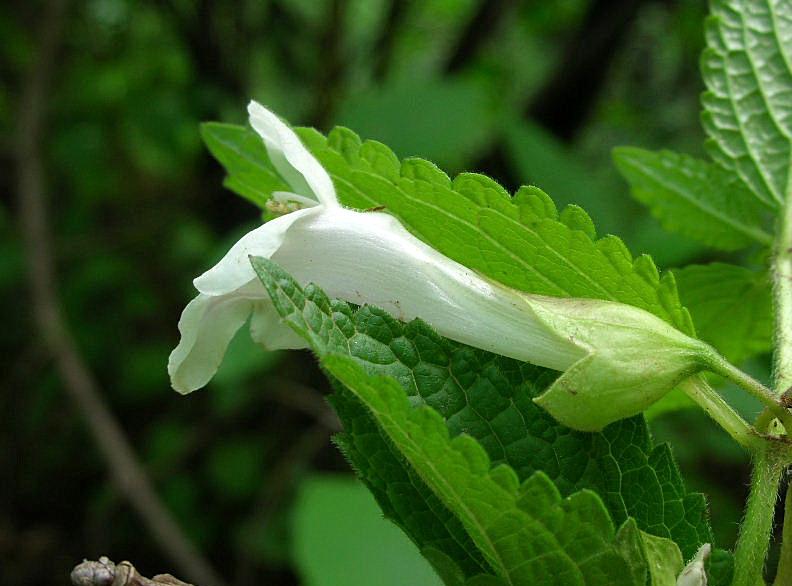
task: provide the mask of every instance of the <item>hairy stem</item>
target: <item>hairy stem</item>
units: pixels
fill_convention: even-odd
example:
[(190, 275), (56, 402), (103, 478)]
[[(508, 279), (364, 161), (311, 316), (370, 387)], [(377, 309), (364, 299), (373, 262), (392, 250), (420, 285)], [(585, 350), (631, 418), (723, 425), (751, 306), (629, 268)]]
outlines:
[(785, 500), (784, 515), (784, 525), (782, 537), (782, 548), (776, 578), (774, 582), (774, 586), (782, 586), (792, 584), (792, 547), (789, 546), (792, 542), (792, 490), (788, 486)]
[[(784, 208), (777, 234), (776, 247), (773, 266), (774, 294), (774, 306), (776, 322), (775, 331), (774, 376), (774, 390), (779, 395), (784, 394), (792, 385), (792, 204), (788, 203)], [(788, 583), (792, 580), (792, 497), (788, 488), (785, 503), (784, 526), (778, 571), (775, 583), (778, 586)], [(787, 201), (792, 203), (792, 194), (788, 193)], [(792, 433), (792, 429), (786, 426), (788, 436)]]
[(774, 380), (775, 391), (780, 395), (792, 386), (792, 205), (787, 205), (784, 210), (777, 235), (777, 241), (773, 265), (774, 293), (776, 325), (775, 332)]
[(732, 586), (754, 586), (764, 583), (762, 578), (765, 559), (767, 555), (778, 491), (778, 487), (784, 467), (784, 459), (774, 452), (771, 445), (755, 454), (755, 458), (750, 493), (735, 552), (735, 572)]
[(753, 432), (750, 426), (701, 376), (693, 376), (682, 383), (678, 386), (685, 394), (695, 402), (740, 445), (749, 450), (754, 450), (762, 443), (761, 438)]

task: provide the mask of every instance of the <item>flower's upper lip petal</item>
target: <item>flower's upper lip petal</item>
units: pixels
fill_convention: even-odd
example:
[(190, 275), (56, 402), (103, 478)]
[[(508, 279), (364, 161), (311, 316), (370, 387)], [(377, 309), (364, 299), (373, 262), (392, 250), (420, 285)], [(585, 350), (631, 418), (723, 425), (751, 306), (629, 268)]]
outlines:
[(248, 111), (251, 125), (264, 141), (273, 163), (280, 173), (298, 194), (315, 197), (319, 203), (331, 206), (338, 205), (332, 180), (322, 166), (305, 147), (295, 133), (273, 113), (255, 101), (251, 101), (248, 106)]
[(319, 213), (303, 215), (290, 229), (271, 259), (291, 274), (300, 284), (315, 283), (331, 298), (339, 298), (359, 305), (368, 304), (376, 306), (405, 321), (418, 317), (424, 319), (443, 336), (499, 354), (563, 371), (586, 354), (587, 350), (551, 330), (532, 310), (525, 297), (488, 281), (419, 240), (405, 229), (394, 216), (373, 212), (363, 213), (345, 209), (318, 206)]
[(286, 232), (295, 221), (304, 216), (317, 213), (322, 210), (322, 206), (317, 206), (296, 211), (274, 219), (248, 233), (235, 244), (218, 263), (193, 281), (194, 285), (198, 291), (206, 295), (215, 296), (227, 294), (238, 289), (257, 277), (249, 262), (250, 255), (270, 258), (283, 242)]

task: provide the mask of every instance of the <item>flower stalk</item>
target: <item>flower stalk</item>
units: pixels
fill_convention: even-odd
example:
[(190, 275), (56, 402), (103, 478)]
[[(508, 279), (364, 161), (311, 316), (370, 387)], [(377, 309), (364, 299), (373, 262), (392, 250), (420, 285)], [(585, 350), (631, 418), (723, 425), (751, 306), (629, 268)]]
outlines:
[(695, 376), (689, 378), (679, 385), (680, 389), (703, 410), (742, 447), (752, 452), (764, 443), (761, 438), (750, 426), (707, 382), (702, 376)]
[(792, 430), (792, 413), (779, 402), (779, 397), (758, 381), (724, 359), (720, 355), (714, 354), (709, 364), (710, 369), (715, 373), (720, 375), (731, 381), (763, 403), (766, 409), (782, 423), (787, 430)]

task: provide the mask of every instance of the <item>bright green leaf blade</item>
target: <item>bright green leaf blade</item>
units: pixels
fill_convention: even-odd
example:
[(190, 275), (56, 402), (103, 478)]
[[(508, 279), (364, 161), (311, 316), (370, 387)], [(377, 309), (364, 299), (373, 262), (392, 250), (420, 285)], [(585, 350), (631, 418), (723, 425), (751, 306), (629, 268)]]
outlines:
[(668, 231), (675, 231), (713, 247), (725, 250), (737, 250), (757, 243), (768, 246), (772, 245), (772, 236), (764, 229), (766, 209), (750, 192), (744, 184), (718, 166), (684, 155), (668, 151), (654, 152), (632, 147), (622, 147), (614, 150), (613, 157), (618, 169), (630, 184), (635, 198), (648, 206)]
[(369, 586), (374, 583), (383, 586), (402, 586), (409, 583), (418, 586), (440, 586), (442, 582), (416, 548), (399, 529), (382, 518), (382, 513), (364, 486), (348, 477), (312, 477), (303, 481), (296, 499), (293, 524), (293, 540), (294, 556), (304, 584), (308, 586)]
[[(481, 351), (442, 338), (421, 321), (402, 324), (381, 310), (367, 306), (354, 311), (346, 302), (327, 299), (315, 285), (302, 290), (280, 267), (265, 259), (255, 259), (253, 264), (271, 296), (279, 313), (311, 346), (320, 357), (328, 353), (353, 355), (368, 373), (387, 375), (397, 380), (416, 403), (425, 403), (441, 413), (452, 436), (466, 433), (478, 440), (494, 463), (508, 463), (523, 481), (539, 469), (549, 475), (564, 496), (588, 487), (603, 496), (612, 518), (620, 524), (629, 516), (635, 517), (641, 529), (676, 541), (688, 557), (702, 544), (712, 539), (706, 519), (706, 506), (702, 495), (687, 493), (667, 445), (653, 447), (643, 418), (638, 417), (613, 424), (600, 433), (580, 433), (561, 426), (532, 401), (553, 381), (557, 373)], [(402, 504), (390, 502), (389, 484), (382, 449), (369, 449), (374, 435), (369, 421), (355, 409), (357, 404), (342, 392), (333, 399), (348, 432), (341, 442), (354, 463), (378, 495), (378, 500), (397, 518)], [(410, 481), (410, 472), (393, 467), (401, 487)], [(463, 566), (467, 558), (457, 550), (447, 554)], [(421, 527), (404, 529), (414, 535)], [(448, 540), (435, 546), (441, 551)], [(375, 457), (377, 466), (368, 466)]]
[(331, 175), (340, 201), (349, 207), (364, 209), (382, 206), (416, 236), (447, 256), (501, 283), (526, 292), (565, 297), (569, 296), (612, 300), (640, 307), (670, 322), (685, 333), (692, 333), (692, 322), (679, 301), (674, 281), (670, 274), (661, 278), (651, 258), (645, 255), (634, 259), (622, 241), (612, 235), (596, 240), (593, 223), (580, 208), (559, 215), (551, 199), (538, 188), (522, 188), (512, 199), (498, 183), (480, 174), (461, 173), (453, 181), (433, 164), (422, 159), (407, 159), (402, 162), (383, 144), (373, 141), (363, 141), (350, 130), (338, 127), (325, 138), (312, 129), (296, 129), (300, 137)]
[(262, 140), (254, 133), (247, 128), (235, 125), (212, 122), (201, 124), (201, 136), (212, 154), (225, 168), (228, 173), (225, 186), (263, 209), (266, 201), (270, 198), (273, 191), (291, 191), (287, 185), (273, 169)]
[[(349, 207), (367, 209), (383, 206), (419, 238), (451, 258), (493, 279), (520, 290), (539, 294), (606, 299), (637, 306), (665, 319), (686, 333), (692, 333), (692, 322), (680, 302), (672, 276), (668, 274), (661, 279), (651, 258), (645, 255), (634, 259), (621, 240), (612, 235), (596, 240), (594, 225), (582, 209), (574, 208), (559, 214), (550, 198), (538, 188), (523, 188), (512, 198), (496, 183), (485, 176), (467, 173), (457, 176), (453, 182), (433, 164), (421, 159), (407, 159), (402, 162), (383, 144), (373, 141), (361, 142), (359, 137), (348, 129), (336, 128), (326, 138), (312, 129), (296, 129), (301, 139), (331, 175), (341, 202)], [(236, 151), (249, 152), (241, 147), (259, 139), (247, 128), (221, 125), (226, 140), (237, 145)], [(243, 182), (250, 170), (235, 171), (228, 158), (233, 148), (222, 151), (227, 158), (221, 161), (233, 178), (240, 173)], [(268, 158), (258, 158), (260, 165), (269, 167)], [(262, 179), (261, 191), (265, 192), (271, 185)]]
[(702, 71), (708, 90), (702, 95), (704, 128), (709, 136), (708, 149), (718, 163), (737, 174), (765, 204), (780, 206), (790, 194), (792, 142), (792, 3), (788, 0), (712, 0), (711, 15), (705, 26), (707, 46), (702, 56)]
[(547, 476), (537, 472), (520, 487), (513, 471), (502, 466), (491, 469), (489, 458), (477, 442), (464, 434), (451, 440), (443, 419), (429, 407), (411, 407), (402, 388), (394, 379), (370, 376), (348, 356), (328, 355), (323, 360), (324, 366), (362, 401), (400, 452), (440, 499), (461, 521), (496, 573), (508, 584), (522, 585), (547, 584), (633, 584), (629, 566), (612, 542), (616, 533), (601, 500), (593, 492), (581, 492), (563, 500)]
[(773, 323), (770, 277), (766, 273), (752, 271), (743, 267), (721, 263), (714, 263), (706, 265), (691, 265), (675, 272), (680, 288), (680, 293), (685, 304), (690, 310), (700, 337), (713, 346), (730, 361), (738, 363), (751, 356), (768, 352), (772, 349)]

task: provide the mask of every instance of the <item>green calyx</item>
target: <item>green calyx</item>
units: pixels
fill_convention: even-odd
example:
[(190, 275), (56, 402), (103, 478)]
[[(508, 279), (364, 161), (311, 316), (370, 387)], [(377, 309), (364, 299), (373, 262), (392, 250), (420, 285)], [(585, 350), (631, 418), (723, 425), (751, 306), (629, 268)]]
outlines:
[(705, 343), (685, 335), (654, 315), (634, 307), (622, 304), (584, 299), (564, 299), (539, 297), (530, 299), (531, 308), (553, 331), (588, 351), (587, 355), (568, 368), (547, 391), (534, 400), (564, 425), (583, 431), (597, 431), (614, 421), (640, 413), (674, 388), (683, 380), (706, 368), (715, 351)]

